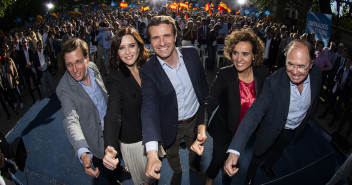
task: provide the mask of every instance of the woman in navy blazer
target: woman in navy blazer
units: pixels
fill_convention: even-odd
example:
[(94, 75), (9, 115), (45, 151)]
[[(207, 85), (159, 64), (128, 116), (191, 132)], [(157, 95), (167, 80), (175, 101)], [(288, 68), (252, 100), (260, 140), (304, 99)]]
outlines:
[(210, 93), (206, 101), (206, 112), (210, 116), (217, 107), (219, 107), (209, 124), (208, 131), (213, 139), (213, 150), (212, 159), (206, 173), (208, 177), (207, 181), (207, 185), (212, 184), (214, 179), (223, 165), (226, 159), (226, 152), (231, 141), (245, 113), (260, 93), (266, 77), (270, 75), (270, 71), (268, 67), (261, 65), (264, 59), (264, 43), (253, 32), (247, 29), (232, 32), (232, 33), (226, 37), (225, 42), (224, 55), (233, 62), (233, 65), (222, 68), (218, 72), (215, 80), (211, 87)]
[(120, 147), (125, 163), (131, 174), (134, 184), (142, 184), (151, 182), (145, 174), (145, 168), (147, 161), (144, 144), (142, 146), (142, 135), (141, 112), (142, 99), (141, 92), (141, 79), (139, 75), (139, 69), (146, 61), (149, 55), (147, 50), (144, 47), (144, 43), (141, 37), (133, 28), (128, 27), (119, 31), (112, 42), (111, 51), (111, 56), (109, 62), (109, 72), (106, 83), (109, 96), (107, 106), (107, 111), (104, 120), (104, 135), (105, 155), (103, 160), (105, 167), (112, 170), (116, 168), (119, 161), (117, 158), (117, 148)]

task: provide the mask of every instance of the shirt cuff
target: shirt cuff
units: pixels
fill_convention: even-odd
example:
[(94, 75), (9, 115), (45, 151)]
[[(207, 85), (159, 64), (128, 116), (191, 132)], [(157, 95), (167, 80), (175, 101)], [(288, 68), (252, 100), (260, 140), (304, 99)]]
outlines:
[(237, 155), (238, 155), (239, 158), (240, 154), (238, 151), (232, 149), (228, 149), (226, 153), (233, 153)]
[(153, 150), (158, 152), (158, 142), (156, 141), (150, 141), (145, 144), (146, 148), (146, 152), (148, 153), (148, 152)]
[(77, 152), (78, 158), (82, 164), (83, 164), (81, 160), (81, 158), (80, 158), (83, 153), (87, 153), (92, 159), (93, 157), (93, 156), (91, 152), (90, 152), (88, 148), (80, 148)]

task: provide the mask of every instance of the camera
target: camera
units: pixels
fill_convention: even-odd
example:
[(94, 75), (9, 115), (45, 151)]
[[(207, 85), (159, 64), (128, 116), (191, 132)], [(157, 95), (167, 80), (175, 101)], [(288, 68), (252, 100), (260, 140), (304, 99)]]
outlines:
[(16, 164), (19, 170), (24, 171), (27, 155), (27, 151), (24, 144), (22, 137), (19, 137), (15, 139), (14, 140), (12, 143), (7, 142), (6, 139), (2, 133), (0, 131), (0, 152), (4, 154), (5, 158), (13, 160)]

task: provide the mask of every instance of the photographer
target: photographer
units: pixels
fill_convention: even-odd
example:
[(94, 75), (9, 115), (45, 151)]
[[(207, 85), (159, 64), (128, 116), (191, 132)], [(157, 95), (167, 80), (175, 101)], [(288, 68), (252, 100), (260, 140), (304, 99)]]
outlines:
[(26, 160), (27, 155), (27, 151), (24, 145), (23, 141), (21, 137), (16, 138), (12, 143), (7, 142), (6, 139), (2, 133), (0, 131), (0, 185), (10, 185), (14, 184), (18, 185), (22, 185), (22, 184), (13, 174), (19, 169), (22, 171), (24, 171)]

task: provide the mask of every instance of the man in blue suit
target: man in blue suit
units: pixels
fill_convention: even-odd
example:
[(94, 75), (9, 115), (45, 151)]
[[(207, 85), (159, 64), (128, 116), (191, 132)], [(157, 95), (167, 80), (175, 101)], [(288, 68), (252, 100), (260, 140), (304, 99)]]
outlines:
[[(143, 95), (142, 114), (143, 142), (146, 146), (148, 163), (147, 161), (146, 172), (147, 176), (157, 179), (160, 178), (160, 169), (162, 164), (158, 157), (158, 146), (161, 145), (166, 149), (166, 156), (171, 167), (174, 172), (170, 184), (181, 184), (182, 172), (179, 155), (179, 141), (184, 138), (188, 150), (196, 139), (196, 129), (198, 129), (198, 140), (205, 142), (206, 138), (204, 120), (204, 104), (208, 91), (208, 86), (206, 76), (196, 49), (192, 47), (184, 48), (175, 48), (176, 36), (176, 31), (175, 20), (168, 16), (156, 16), (149, 21), (148, 32), (152, 47), (156, 54), (141, 68), (140, 73), (142, 81), (142, 97)], [(205, 175), (200, 172), (200, 157), (189, 149), (189, 160), (190, 170), (196, 174), (201, 180), (206, 181)]]
[(289, 144), (292, 139), (297, 137), (302, 132), (311, 116), (319, 96), (321, 85), (321, 71), (318, 66), (313, 66), (314, 54), (314, 49), (306, 40), (294, 40), (285, 48), (286, 66), (276, 71), (266, 79), (261, 94), (252, 105), (247, 112), (240, 125), (234, 138), (233, 138), (228, 150), (229, 156), (225, 163), (224, 170), (229, 176), (233, 176), (238, 170), (236, 166), (240, 153), (244, 151), (245, 146), (252, 134), (256, 129), (260, 122), (262, 122), (256, 132), (254, 151), (247, 173), (247, 177), (246, 184), (252, 184), (258, 167), (263, 160), (265, 160), (261, 168), (265, 171), (270, 178), (274, 179), (276, 176), (272, 168), (275, 163), (280, 157), (283, 151)]

